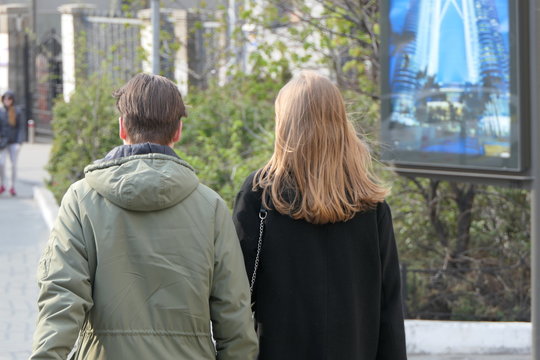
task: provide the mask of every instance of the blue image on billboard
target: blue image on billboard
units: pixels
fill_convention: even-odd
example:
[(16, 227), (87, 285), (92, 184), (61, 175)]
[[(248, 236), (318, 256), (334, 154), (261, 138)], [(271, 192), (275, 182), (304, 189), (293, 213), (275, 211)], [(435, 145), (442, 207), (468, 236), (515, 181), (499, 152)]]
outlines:
[(482, 164), (467, 159), (508, 159), (517, 157), (512, 153), (515, 148), (515, 103), (516, 96), (512, 94), (511, 38), (509, 8), (508, 0), (390, 0), (388, 12), (387, 84), (383, 84), (388, 108), (386, 113), (387, 139), (395, 151), (410, 151), (422, 154), (434, 154), (439, 163), (445, 163), (447, 159), (461, 165)]

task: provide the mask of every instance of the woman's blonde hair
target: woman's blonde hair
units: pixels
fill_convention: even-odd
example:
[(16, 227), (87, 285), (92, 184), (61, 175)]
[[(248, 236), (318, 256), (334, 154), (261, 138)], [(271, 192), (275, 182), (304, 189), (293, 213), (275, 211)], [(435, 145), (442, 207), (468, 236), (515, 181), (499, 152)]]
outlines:
[(268, 207), (271, 199), (272, 207), (280, 213), (288, 215), (295, 219), (302, 219), (315, 224), (332, 223), (349, 220), (358, 212), (372, 208), (387, 195), (388, 189), (380, 185), (371, 171), (371, 158), (368, 148), (358, 137), (352, 124), (347, 118), (344, 102), (339, 90), (329, 79), (311, 71), (303, 71), (284, 86), (280, 91), (275, 102), (275, 146), (273, 155), (266, 165), (256, 173), (253, 182), (253, 189), (261, 188), (263, 192), (263, 204)]

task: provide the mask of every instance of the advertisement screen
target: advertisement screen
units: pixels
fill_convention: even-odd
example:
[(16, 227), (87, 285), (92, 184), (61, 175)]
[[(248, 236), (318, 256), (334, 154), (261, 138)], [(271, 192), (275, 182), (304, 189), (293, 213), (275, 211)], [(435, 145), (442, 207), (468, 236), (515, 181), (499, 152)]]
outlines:
[(517, 67), (517, 10), (514, 1), (504, 0), (388, 0), (382, 10), (383, 43), (382, 74), (382, 121), (383, 159), (403, 164), (510, 171), (519, 171), (521, 167), (519, 142), (520, 136)]

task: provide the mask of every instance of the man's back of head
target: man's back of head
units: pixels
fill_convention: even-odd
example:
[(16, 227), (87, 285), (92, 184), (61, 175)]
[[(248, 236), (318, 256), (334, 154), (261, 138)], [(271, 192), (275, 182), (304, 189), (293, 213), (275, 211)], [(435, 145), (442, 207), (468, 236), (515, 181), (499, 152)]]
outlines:
[(181, 118), (187, 116), (186, 110), (180, 93), (176, 85), (171, 81), (163, 76), (140, 73), (136, 75), (123, 86), (113, 94), (117, 100), (116, 104), (121, 116), (120, 121), (125, 131), (125, 138), (121, 137), (127, 142), (133, 144), (148, 142), (164, 145), (169, 145), (175, 141), (175, 135), (180, 128)]

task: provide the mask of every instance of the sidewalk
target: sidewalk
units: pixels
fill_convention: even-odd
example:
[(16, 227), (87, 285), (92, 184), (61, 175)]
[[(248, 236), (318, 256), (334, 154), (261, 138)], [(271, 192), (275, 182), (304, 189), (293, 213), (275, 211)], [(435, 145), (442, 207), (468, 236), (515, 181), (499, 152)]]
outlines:
[[(18, 161), (19, 168), (18, 181), (16, 188), (18, 193), (17, 197), (11, 197), (6, 192), (0, 196), (0, 273), (1, 292), (0, 301), (0, 360), (15, 360), (26, 359), (30, 354), (32, 337), (37, 313), (37, 285), (35, 277), (38, 261), (43, 247), (47, 240), (49, 230), (44, 221), (39, 207), (33, 198), (33, 186), (42, 186), (46, 173), (44, 169), (50, 149), (50, 144), (23, 144)], [(10, 173), (10, 164), (8, 159), (7, 173)]]

